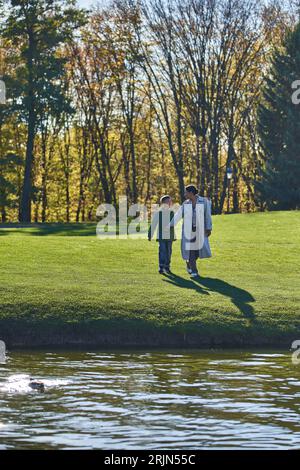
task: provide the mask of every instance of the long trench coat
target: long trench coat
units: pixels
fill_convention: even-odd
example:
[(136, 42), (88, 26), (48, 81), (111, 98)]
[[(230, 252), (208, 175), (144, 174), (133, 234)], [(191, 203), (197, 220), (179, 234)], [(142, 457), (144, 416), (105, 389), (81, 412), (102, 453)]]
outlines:
[[(199, 239), (201, 240), (201, 247), (199, 250), (199, 258), (208, 258), (212, 256), (208, 237), (205, 234), (206, 230), (212, 230), (211, 204), (209, 200), (204, 197), (198, 196), (196, 203), (196, 213), (198, 218), (197, 227)], [(182, 258), (188, 262), (190, 251), (188, 248), (189, 242), (196, 236), (190, 229), (190, 233), (185, 223), (185, 213), (187, 213), (187, 206), (193, 202), (187, 199), (180, 207), (174, 216), (174, 217), (170, 225), (175, 226), (183, 218), (182, 230), (181, 245), (181, 250)], [(201, 221), (199, 224), (199, 220)]]

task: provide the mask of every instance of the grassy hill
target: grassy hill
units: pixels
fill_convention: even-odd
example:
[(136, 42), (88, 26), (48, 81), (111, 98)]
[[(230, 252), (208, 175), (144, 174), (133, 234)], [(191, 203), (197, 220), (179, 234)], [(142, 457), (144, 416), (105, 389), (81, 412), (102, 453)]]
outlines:
[(157, 243), (144, 240), (100, 240), (95, 237), (95, 225), (66, 225), (50, 224), (22, 228), (13, 225), (0, 227), (0, 338), (12, 345), (59, 345), (87, 343), (113, 345), (160, 345), (205, 346), (259, 344), (287, 344), (291, 340), (300, 338), (300, 212), (274, 212), (268, 213), (215, 216), (211, 244), (214, 258), (198, 261), (201, 278), (190, 280), (180, 255), (180, 241), (173, 244), (172, 276), (160, 276), (157, 271)]

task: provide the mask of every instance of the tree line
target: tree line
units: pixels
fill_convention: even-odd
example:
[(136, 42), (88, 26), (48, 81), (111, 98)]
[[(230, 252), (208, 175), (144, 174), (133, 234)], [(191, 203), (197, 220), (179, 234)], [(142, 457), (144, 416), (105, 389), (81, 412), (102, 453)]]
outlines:
[[(274, 124), (265, 113), (272, 112), (272, 102), (268, 99), (267, 86), (275, 87), (266, 77), (272, 76), (274, 56), (284, 55), (286, 38), (296, 29), (298, 8), (287, 8), (276, 1), (235, 0), (114, 0), (107, 7), (97, 6), (90, 11), (78, 8), (73, 0), (10, 0), (1, 4), (2, 16), (0, 31), (0, 75), (6, 87), (6, 104), (0, 104), (0, 209), (2, 222), (90, 221), (95, 219), (97, 206), (102, 202), (118, 204), (119, 195), (126, 195), (130, 203), (141, 202), (147, 204), (157, 201), (162, 194), (171, 194), (178, 202), (184, 198), (184, 185), (192, 181), (212, 202), (213, 213), (220, 214), (228, 207), (231, 212), (262, 210), (274, 206), (274, 194), (267, 196), (263, 190), (269, 183), (267, 165), (272, 163), (272, 154), (263, 129)], [(233, 174), (229, 192), (227, 173), (228, 167)], [(297, 204), (288, 204), (283, 208), (297, 208)]]

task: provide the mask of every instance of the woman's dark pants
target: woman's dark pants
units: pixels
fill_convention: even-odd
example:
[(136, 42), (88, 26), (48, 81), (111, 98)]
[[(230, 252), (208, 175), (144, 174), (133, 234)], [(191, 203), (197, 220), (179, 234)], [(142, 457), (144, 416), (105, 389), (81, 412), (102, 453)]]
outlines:
[(196, 262), (199, 257), (199, 250), (190, 250), (189, 255), (189, 260), (187, 263), (187, 267), (192, 270), (193, 273), (198, 273), (197, 266)]

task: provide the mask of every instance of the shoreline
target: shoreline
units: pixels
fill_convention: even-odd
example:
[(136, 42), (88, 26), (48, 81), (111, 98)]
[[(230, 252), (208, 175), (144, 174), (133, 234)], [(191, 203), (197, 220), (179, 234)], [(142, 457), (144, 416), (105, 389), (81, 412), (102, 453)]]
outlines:
[(161, 326), (102, 325), (86, 324), (82, 323), (72, 324), (68, 323), (62, 324), (51, 324), (44, 322), (21, 324), (16, 321), (9, 321), (1, 320), (0, 325), (0, 340), (4, 341), (8, 350), (23, 349), (43, 349), (47, 348), (58, 349), (102, 348), (107, 349), (117, 348), (121, 349), (136, 348), (140, 349), (155, 348), (202, 349), (219, 349), (278, 348), (291, 349), (292, 342), (298, 338), (297, 329), (283, 332), (260, 328), (240, 328), (238, 332), (227, 329), (213, 332), (213, 328), (200, 327), (189, 329)]
[[(226, 348), (279, 347), (290, 348), (293, 341), (300, 339), (300, 311), (297, 270), (300, 262), (299, 246), (300, 221), (299, 211), (271, 213), (223, 215), (214, 218), (215, 232), (213, 240), (214, 257), (208, 262), (200, 263), (200, 279), (191, 279), (187, 274), (177, 245), (172, 262), (173, 276), (159, 276), (157, 272), (157, 245), (143, 240), (106, 240), (100, 242), (95, 236), (93, 224), (47, 224), (22, 228), (0, 229), (1, 245), (1, 272), (0, 339), (6, 342), (8, 348), (130, 348)], [(285, 239), (287, 225), (289, 229), (289, 241)]]

